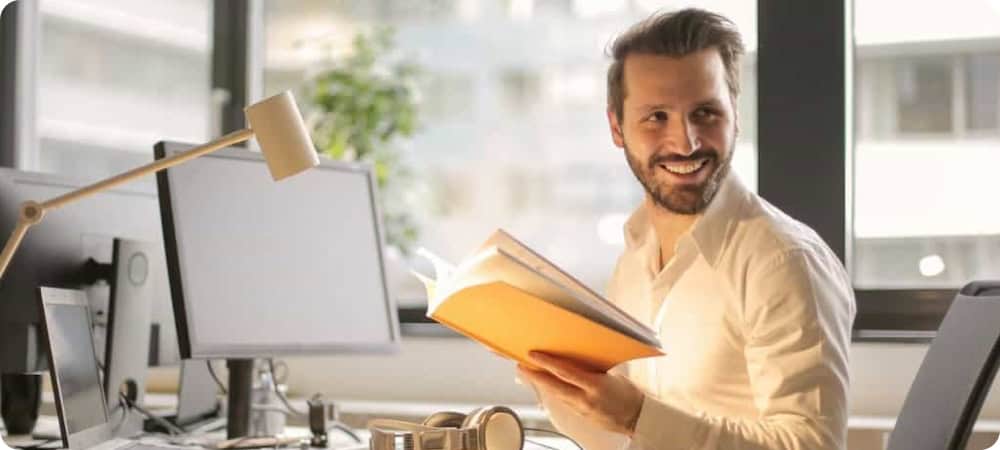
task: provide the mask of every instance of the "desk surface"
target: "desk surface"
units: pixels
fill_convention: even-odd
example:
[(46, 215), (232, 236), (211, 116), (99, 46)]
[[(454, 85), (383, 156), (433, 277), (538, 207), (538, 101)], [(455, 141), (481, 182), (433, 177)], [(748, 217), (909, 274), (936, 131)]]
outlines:
[[(402, 401), (404, 402), (343, 400), (335, 401), (341, 414), (372, 416), (393, 416), (418, 420), (435, 412), (445, 411), (468, 412), (484, 405), (474, 403), (424, 402)], [(857, 430), (890, 431), (895, 427), (896, 418), (891, 416), (850, 416), (848, 420), (848, 429)], [(146, 406), (153, 410), (170, 411), (176, 409), (176, 394), (147, 394), (145, 400)], [(533, 422), (548, 422), (547, 416), (544, 411), (536, 405), (519, 404), (521, 405), (507, 405), (517, 413), (523, 420)], [(978, 420), (974, 428), (977, 432), (1000, 433), (1000, 420)], [(306, 399), (291, 399), (292, 405), (301, 410), (306, 410)], [(52, 400), (51, 393), (45, 393), (42, 400), (51, 404)], [(55, 424), (56, 431), (59, 425)]]
[[(155, 437), (151, 440), (156, 443), (179, 445), (201, 449), (224, 438), (223, 432), (209, 434), (185, 436), (175, 438), (163, 437)], [(524, 450), (578, 450), (570, 441), (556, 437), (529, 435), (526, 440)], [(354, 430), (363, 441), (359, 443), (355, 442), (343, 433), (331, 432), (329, 436), (329, 448), (333, 450), (343, 450), (368, 449), (367, 441), (370, 437), (370, 433), (365, 429)], [(19, 447), (41, 445), (49, 440), (34, 439), (29, 436), (13, 436), (6, 440), (8, 444)], [(308, 429), (303, 427), (286, 427), (282, 437), (299, 437), (307, 440), (310, 435)], [(40, 416), (39, 425), (45, 427), (55, 426), (58, 431), (58, 419), (53, 416)], [(61, 448), (61, 442), (55, 442), (51, 448)], [(288, 446), (289, 450), (302, 448), (297, 446)], [(151, 438), (141, 438), (146, 441)]]

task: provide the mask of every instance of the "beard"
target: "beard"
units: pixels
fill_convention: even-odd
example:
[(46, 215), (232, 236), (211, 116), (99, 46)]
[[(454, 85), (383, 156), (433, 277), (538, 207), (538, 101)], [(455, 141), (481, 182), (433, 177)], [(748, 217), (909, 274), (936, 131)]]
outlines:
[[(633, 173), (646, 192), (656, 205), (676, 214), (691, 215), (704, 211), (718, 192), (722, 182), (729, 173), (734, 152), (735, 143), (725, 159), (720, 162), (719, 153), (716, 149), (699, 150), (685, 157), (674, 155), (656, 154), (643, 163), (636, 158), (626, 144), (625, 149), (626, 158)], [(696, 185), (673, 185), (667, 182), (657, 181), (655, 175), (659, 165), (664, 162), (671, 161), (693, 161), (706, 157), (710, 160), (704, 164), (712, 166), (705, 168), (713, 171), (703, 183)]]

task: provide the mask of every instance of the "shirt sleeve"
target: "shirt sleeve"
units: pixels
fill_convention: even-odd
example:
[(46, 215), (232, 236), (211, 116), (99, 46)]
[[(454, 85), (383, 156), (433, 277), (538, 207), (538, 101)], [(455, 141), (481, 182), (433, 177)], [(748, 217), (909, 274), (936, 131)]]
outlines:
[(644, 400), (629, 449), (687, 450), (746, 449), (789, 450), (844, 449), (846, 438), (849, 341), (855, 308), (850, 282), (836, 256), (803, 250), (791, 250), (772, 258), (759, 269), (750, 268), (747, 274), (744, 309), (745, 354), (751, 387), (759, 416), (751, 420), (710, 415), (696, 411), (686, 411), (647, 395)]

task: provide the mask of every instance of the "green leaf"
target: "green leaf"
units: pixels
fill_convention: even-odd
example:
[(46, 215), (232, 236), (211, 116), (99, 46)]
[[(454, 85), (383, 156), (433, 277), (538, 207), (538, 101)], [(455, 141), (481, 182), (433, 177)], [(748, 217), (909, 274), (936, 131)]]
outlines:
[(389, 57), (395, 47), (395, 30), (390, 27), (378, 27), (368, 34), (358, 34), (353, 38), (351, 54), (333, 62), (332, 67), (315, 76), (305, 90), (309, 104), (302, 109), (309, 110), (312, 136), (318, 151), (332, 158), (342, 160), (358, 160), (371, 162), (378, 187), (388, 243), (407, 255), (419, 236), (419, 227), (398, 194), (406, 191), (414, 173), (407, 167), (397, 144), (402, 139), (413, 135), (419, 124), (416, 85), (421, 69), (417, 64)]

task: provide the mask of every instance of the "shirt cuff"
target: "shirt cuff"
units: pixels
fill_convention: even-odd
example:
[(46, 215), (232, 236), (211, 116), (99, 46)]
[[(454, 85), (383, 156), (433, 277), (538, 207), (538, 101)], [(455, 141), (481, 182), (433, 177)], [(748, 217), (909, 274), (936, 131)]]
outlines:
[(687, 450), (698, 447), (695, 441), (700, 424), (698, 418), (654, 398), (646, 394), (642, 404), (633, 435), (629, 441), (626, 450), (654, 449), (663, 450)]

